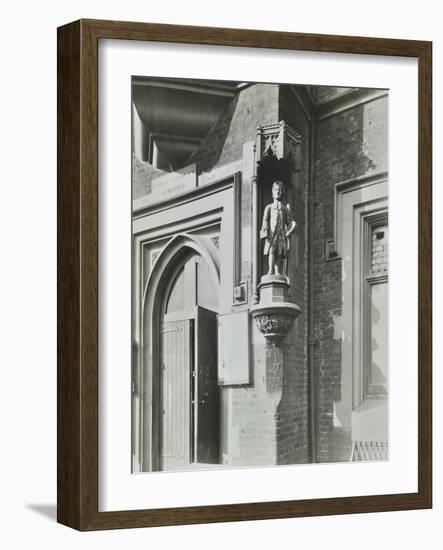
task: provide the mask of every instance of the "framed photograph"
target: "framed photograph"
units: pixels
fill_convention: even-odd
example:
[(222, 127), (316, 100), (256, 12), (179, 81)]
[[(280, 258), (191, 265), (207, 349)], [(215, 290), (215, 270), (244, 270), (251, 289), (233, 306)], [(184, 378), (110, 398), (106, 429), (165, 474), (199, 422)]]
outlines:
[(91, 530), (429, 508), (432, 504), (431, 244), (432, 88), (431, 42), (89, 20), (80, 20), (58, 28), (58, 522), (80, 530)]

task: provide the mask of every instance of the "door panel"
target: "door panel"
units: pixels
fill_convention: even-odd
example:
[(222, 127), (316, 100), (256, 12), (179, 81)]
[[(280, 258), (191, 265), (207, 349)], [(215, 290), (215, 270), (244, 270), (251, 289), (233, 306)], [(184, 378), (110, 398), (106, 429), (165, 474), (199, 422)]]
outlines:
[(161, 422), (161, 455), (162, 469), (168, 471), (182, 468), (190, 462), (190, 379), (191, 375), (190, 368), (190, 320), (180, 320), (163, 324), (161, 332), (162, 362)]
[(197, 312), (197, 351), (196, 355), (197, 383), (197, 463), (219, 463), (220, 419), (220, 413), (219, 390), (217, 384), (217, 318), (214, 312), (198, 307)]

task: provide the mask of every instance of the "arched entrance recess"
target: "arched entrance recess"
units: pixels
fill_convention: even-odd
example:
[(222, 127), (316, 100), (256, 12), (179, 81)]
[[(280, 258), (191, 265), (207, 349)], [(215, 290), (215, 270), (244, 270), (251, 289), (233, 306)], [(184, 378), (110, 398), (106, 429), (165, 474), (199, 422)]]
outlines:
[(217, 318), (219, 295), (219, 266), (218, 251), (209, 238), (180, 233), (167, 244), (158, 258), (148, 280), (144, 296), (143, 365), (143, 386), (144, 390), (143, 409), (144, 426), (142, 435), (143, 465), (146, 470), (173, 470), (188, 469), (200, 464), (219, 463), (220, 419), (219, 390), (217, 384)]

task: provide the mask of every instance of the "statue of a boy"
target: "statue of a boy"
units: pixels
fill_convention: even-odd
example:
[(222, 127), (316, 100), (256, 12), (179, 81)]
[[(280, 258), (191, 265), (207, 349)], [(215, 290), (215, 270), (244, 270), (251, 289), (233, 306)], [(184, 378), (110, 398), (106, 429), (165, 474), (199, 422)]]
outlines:
[(290, 248), (290, 238), (296, 228), (296, 224), (293, 220), (289, 204), (282, 204), (285, 193), (285, 187), (283, 181), (274, 181), (272, 191), (273, 202), (265, 207), (260, 235), (260, 239), (266, 239), (264, 247), (264, 255), (268, 257), (268, 275), (285, 275), (284, 268), (284, 260), (287, 259)]

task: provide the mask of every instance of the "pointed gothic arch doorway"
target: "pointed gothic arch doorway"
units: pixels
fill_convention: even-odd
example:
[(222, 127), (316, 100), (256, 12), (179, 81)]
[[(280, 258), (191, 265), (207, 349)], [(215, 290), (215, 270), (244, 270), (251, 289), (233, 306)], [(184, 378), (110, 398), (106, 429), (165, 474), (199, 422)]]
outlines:
[(203, 464), (219, 464), (220, 446), (220, 399), (217, 381), (217, 319), (219, 291), (209, 265), (203, 256), (195, 251), (190, 252), (173, 267), (169, 281), (164, 287), (160, 310), (159, 380), (160, 390), (158, 394), (160, 414), (157, 428), (159, 432), (159, 469), (167, 471), (187, 469)]

